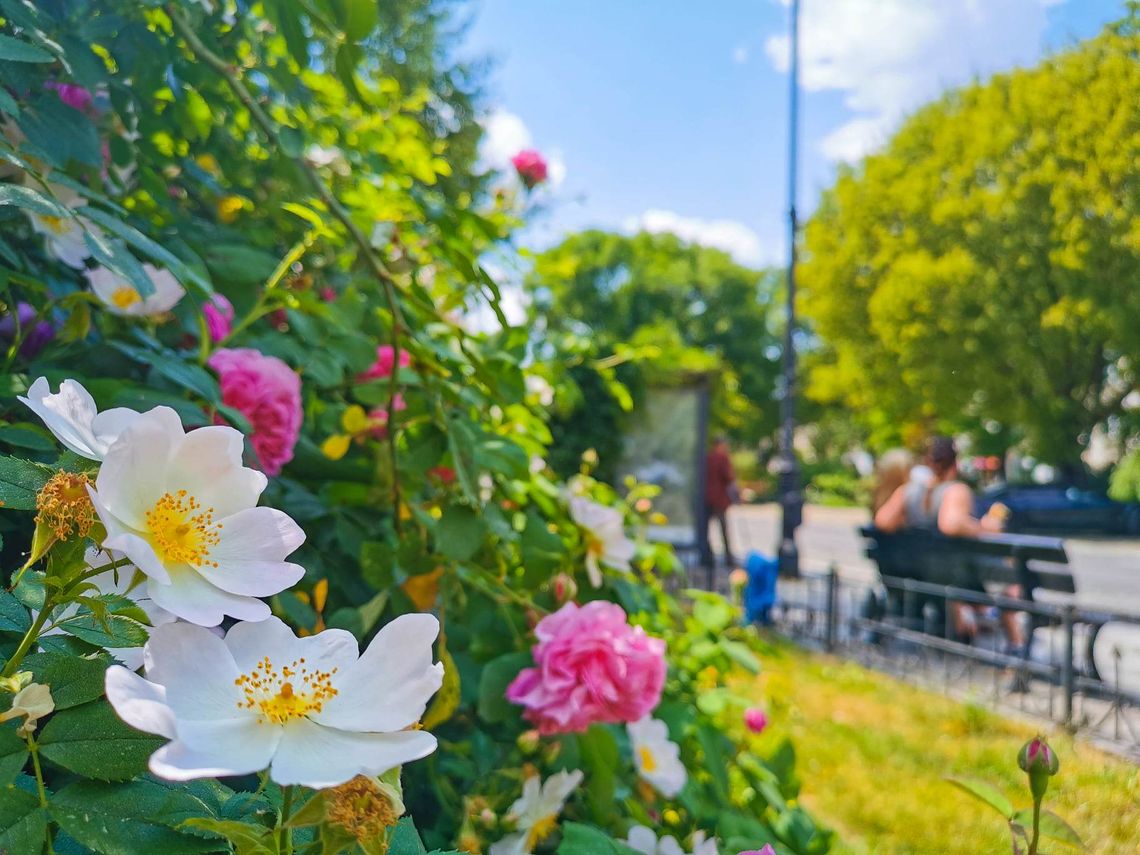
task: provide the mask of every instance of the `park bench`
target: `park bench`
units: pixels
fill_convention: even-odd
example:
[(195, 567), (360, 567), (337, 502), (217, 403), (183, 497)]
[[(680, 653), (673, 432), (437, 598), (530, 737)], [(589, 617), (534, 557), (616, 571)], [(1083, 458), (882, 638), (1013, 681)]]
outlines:
[[(876, 562), (886, 588), (886, 596), (873, 599), (867, 606), (879, 614), (900, 618), (903, 624), (942, 635), (946, 625), (945, 598), (926, 592), (909, 593), (890, 582), (894, 580), (912, 580), (928, 584), (973, 590), (986, 586), (1005, 587), (1012, 584), (1020, 585), (1024, 599), (1034, 603), (1043, 591), (1074, 595), (1076, 591), (1063, 541), (1059, 538), (1014, 534), (985, 534), (975, 538), (951, 537), (929, 529), (906, 529), (890, 534), (871, 526), (863, 526), (859, 531), (867, 540), (866, 556)], [(1040, 622), (1034, 618), (1030, 630), (1035, 630)]]

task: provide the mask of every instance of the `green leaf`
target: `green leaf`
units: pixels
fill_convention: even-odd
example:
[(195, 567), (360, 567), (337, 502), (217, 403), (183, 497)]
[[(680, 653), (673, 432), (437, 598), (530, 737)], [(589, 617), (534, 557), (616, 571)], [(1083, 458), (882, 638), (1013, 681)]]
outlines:
[(12, 425), (0, 426), (0, 441), (5, 442), (9, 445), (42, 452), (54, 451), (57, 447), (55, 441), (38, 430), (27, 427)]
[(999, 790), (987, 782), (975, 779), (948, 777), (945, 780), (992, 808), (1008, 820), (1012, 819), (1014, 814), (1013, 806), (1005, 795)]
[[(7, 787), (23, 769), (28, 759), (28, 754), (26, 741), (16, 733), (19, 721), (12, 721), (0, 726), (0, 791)], [(7, 695), (3, 695), (5, 704), (8, 700)]]
[(27, 791), (8, 786), (0, 796), (0, 852), (9, 855), (42, 855), (47, 830), (47, 817), (36, 795)]
[(719, 647), (729, 658), (749, 672), (755, 674), (759, 673), (761, 669), (760, 661), (752, 651), (745, 644), (720, 637), (717, 643)]
[(398, 821), (391, 836), (387, 855), (426, 855), (427, 851), (415, 827), (413, 820), (409, 817), (404, 817)]
[(482, 544), (485, 527), (481, 518), (470, 508), (464, 505), (452, 504), (445, 508), (436, 527), (435, 536), (436, 549), (443, 555), (456, 561), (464, 561), (472, 557)]
[(202, 293), (212, 293), (212, 287), (208, 281), (171, 252), (141, 232), (118, 218), (99, 209), (88, 206), (79, 210), (83, 216), (117, 236), (161, 266), (168, 268), (182, 284), (194, 284)]
[(214, 813), (217, 807), (208, 800), (186, 790), (187, 785), (174, 785), (147, 779), (121, 784), (104, 784), (92, 781), (80, 781), (66, 786), (52, 798), (50, 808), (52, 817), (60, 827), (83, 845), (106, 855), (149, 855), (160, 852), (164, 855), (187, 855), (219, 851), (219, 842), (181, 833), (169, 826), (180, 824), (191, 816)]
[(46, 63), (54, 61), (55, 57), (47, 51), (30, 43), (5, 35), (0, 35), (0, 60), (28, 63)]
[(693, 616), (698, 623), (712, 634), (717, 635), (733, 623), (735, 616), (735, 612), (731, 604), (719, 595), (689, 588), (685, 593), (694, 599)]
[(27, 610), (14, 595), (5, 590), (0, 590), (0, 631), (6, 631), (24, 633), (31, 627), (31, 619)]
[(179, 387), (188, 390), (208, 402), (215, 403), (220, 401), (221, 396), (217, 381), (207, 370), (168, 351), (149, 350), (119, 342), (111, 342), (113, 347), (143, 365), (149, 365), (151, 369)]
[(588, 772), (589, 785), (585, 790), (593, 821), (605, 825), (614, 818), (616, 789), (620, 755), (616, 740), (611, 730), (603, 725), (594, 724), (584, 733), (577, 736), (582, 760)]
[(72, 215), (66, 208), (34, 188), (5, 183), (0, 185), (0, 205), (7, 205), (27, 209), (44, 216), (67, 218)]
[(357, 42), (368, 36), (376, 26), (378, 22), (378, 5), (377, 0), (347, 0), (345, 7), (344, 31), (350, 41)]
[[(126, 648), (143, 646), (148, 638), (148, 631), (136, 621), (122, 615), (109, 612), (98, 614), (86, 606), (81, 606), (77, 613), (57, 622), (56, 626), (62, 631), (86, 642), (102, 648)], [(102, 599), (97, 597), (95, 601)]]
[(185, 820), (183, 825), (189, 828), (217, 834), (234, 844), (235, 855), (278, 855), (277, 841), (273, 830), (258, 825), (231, 820), (221, 820), (209, 818), (196, 817)]
[(0, 507), (15, 510), (34, 510), (36, 496), (52, 475), (46, 468), (32, 462), (12, 457), (0, 457)]
[(557, 850), (557, 855), (636, 855), (636, 852), (623, 842), (610, 837), (602, 831), (594, 827), (574, 822), (565, 822), (562, 826), (562, 840)]
[(51, 718), (40, 736), (41, 752), (44, 757), (69, 770), (90, 778), (107, 781), (125, 780), (140, 774), (146, 769), (146, 762), (150, 755), (162, 745), (164, 740), (135, 730), (121, 721), (107, 702), (97, 701), (62, 711)]
[(490, 723), (503, 722), (520, 709), (505, 699), (505, 692), (507, 687), (523, 668), (533, 665), (533, 660), (530, 653), (511, 652), (492, 660), (484, 666), (479, 683), (478, 712), (481, 718)]
[[(1039, 829), (1042, 836), (1047, 837), (1073, 847), (1084, 848), (1084, 842), (1076, 831), (1063, 819), (1051, 811), (1043, 809), (1041, 813)], [(1020, 825), (1026, 829), (1028, 833), (1032, 834), (1033, 814), (1031, 807), (1017, 811), (1012, 817), (1011, 821)]]
[(67, 709), (103, 697), (105, 676), (108, 663), (105, 659), (79, 657), (50, 652), (29, 655), (22, 664), (21, 668), (31, 671), (36, 681), (50, 686), (56, 711)]

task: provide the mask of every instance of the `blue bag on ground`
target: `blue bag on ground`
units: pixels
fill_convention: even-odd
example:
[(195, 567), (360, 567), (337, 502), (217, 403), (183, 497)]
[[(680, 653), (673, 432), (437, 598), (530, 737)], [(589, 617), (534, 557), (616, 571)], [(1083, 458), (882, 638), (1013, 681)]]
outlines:
[(771, 623), (770, 612), (776, 600), (776, 589), (779, 566), (778, 558), (768, 556), (756, 551), (750, 551), (746, 559), (745, 568), (748, 577), (748, 581), (744, 591), (743, 602), (747, 620), (764, 624)]

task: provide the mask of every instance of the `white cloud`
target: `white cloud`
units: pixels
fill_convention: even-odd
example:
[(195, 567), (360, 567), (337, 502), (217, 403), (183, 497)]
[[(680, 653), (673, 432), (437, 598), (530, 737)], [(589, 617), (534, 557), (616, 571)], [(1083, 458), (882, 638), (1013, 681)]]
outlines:
[(655, 233), (671, 233), (686, 241), (720, 249), (728, 253), (740, 264), (757, 267), (773, 263), (779, 256), (779, 251), (765, 245), (756, 231), (742, 223), (731, 220), (708, 220), (682, 216), (672, 211), (660, 209), (649, 209), (639, 216), (627, 218), (623, 223), (623, 230), (630, 232), (645, 231)]
[(521, 117), (502, 109), (495, 109), (483, 120), (484, 134), (480, 144), (480, 154), (482, 159), (489, 167), (502, 170), (509, 168), (511, 158), (522, 150), (533, 146), (531, 133)]
[[(488, 114), (482, 121), (484, 132), (480, 145), (480, 162), (482, 167), (507, 172), (512, 171), (511, 158), (523, 149), (536, 148), (531, 132), (521, 117), (502, 108), (497, 108)], [(539, 150), (547, 159), (549, 188), (558, 189), (566, 178), (566, 162), (560, 149), (554, 148), (548, 151)]]
[[(1017, 65), (1033, 62), (1040, 56), (1042, 36), (1048, 23), (1046, 8), (1064, 0), (832, 0), (803, 4), (800, 35), (802, 83), (808, 91), (836, 90), (845, 93), (845, 105), (856, 115), (826, 137), (819, 146), (826, 156), (835, 160), (856, 160), (883, 142), (906, 113), (950, 87)], [(789, 66), (789, 41), (786, 34), (769, 36), (764, 47), (771, 64), (785, 73)]]
[(732, 54), (732, 59), (734, 63), (741, 65), (746, 64), (750, 57), (750, 49), (746, 46), (741, 45), (735, 48)]

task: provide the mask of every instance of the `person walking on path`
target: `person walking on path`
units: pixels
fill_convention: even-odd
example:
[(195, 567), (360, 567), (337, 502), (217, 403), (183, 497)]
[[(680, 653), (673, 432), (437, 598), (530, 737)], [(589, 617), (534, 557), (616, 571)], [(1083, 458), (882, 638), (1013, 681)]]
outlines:
[(738, 494), (735, 475), (729, 453), (727, 439), (718, 435), (706, 458), (706, 482), (705, 501), (707, 517), (710, 521), (715, 520), (719, 526), (724, 544), (726, 565), (731, 567), (736, 563), (730, 543), (727, 522), (727, 510), (735, 501)]

